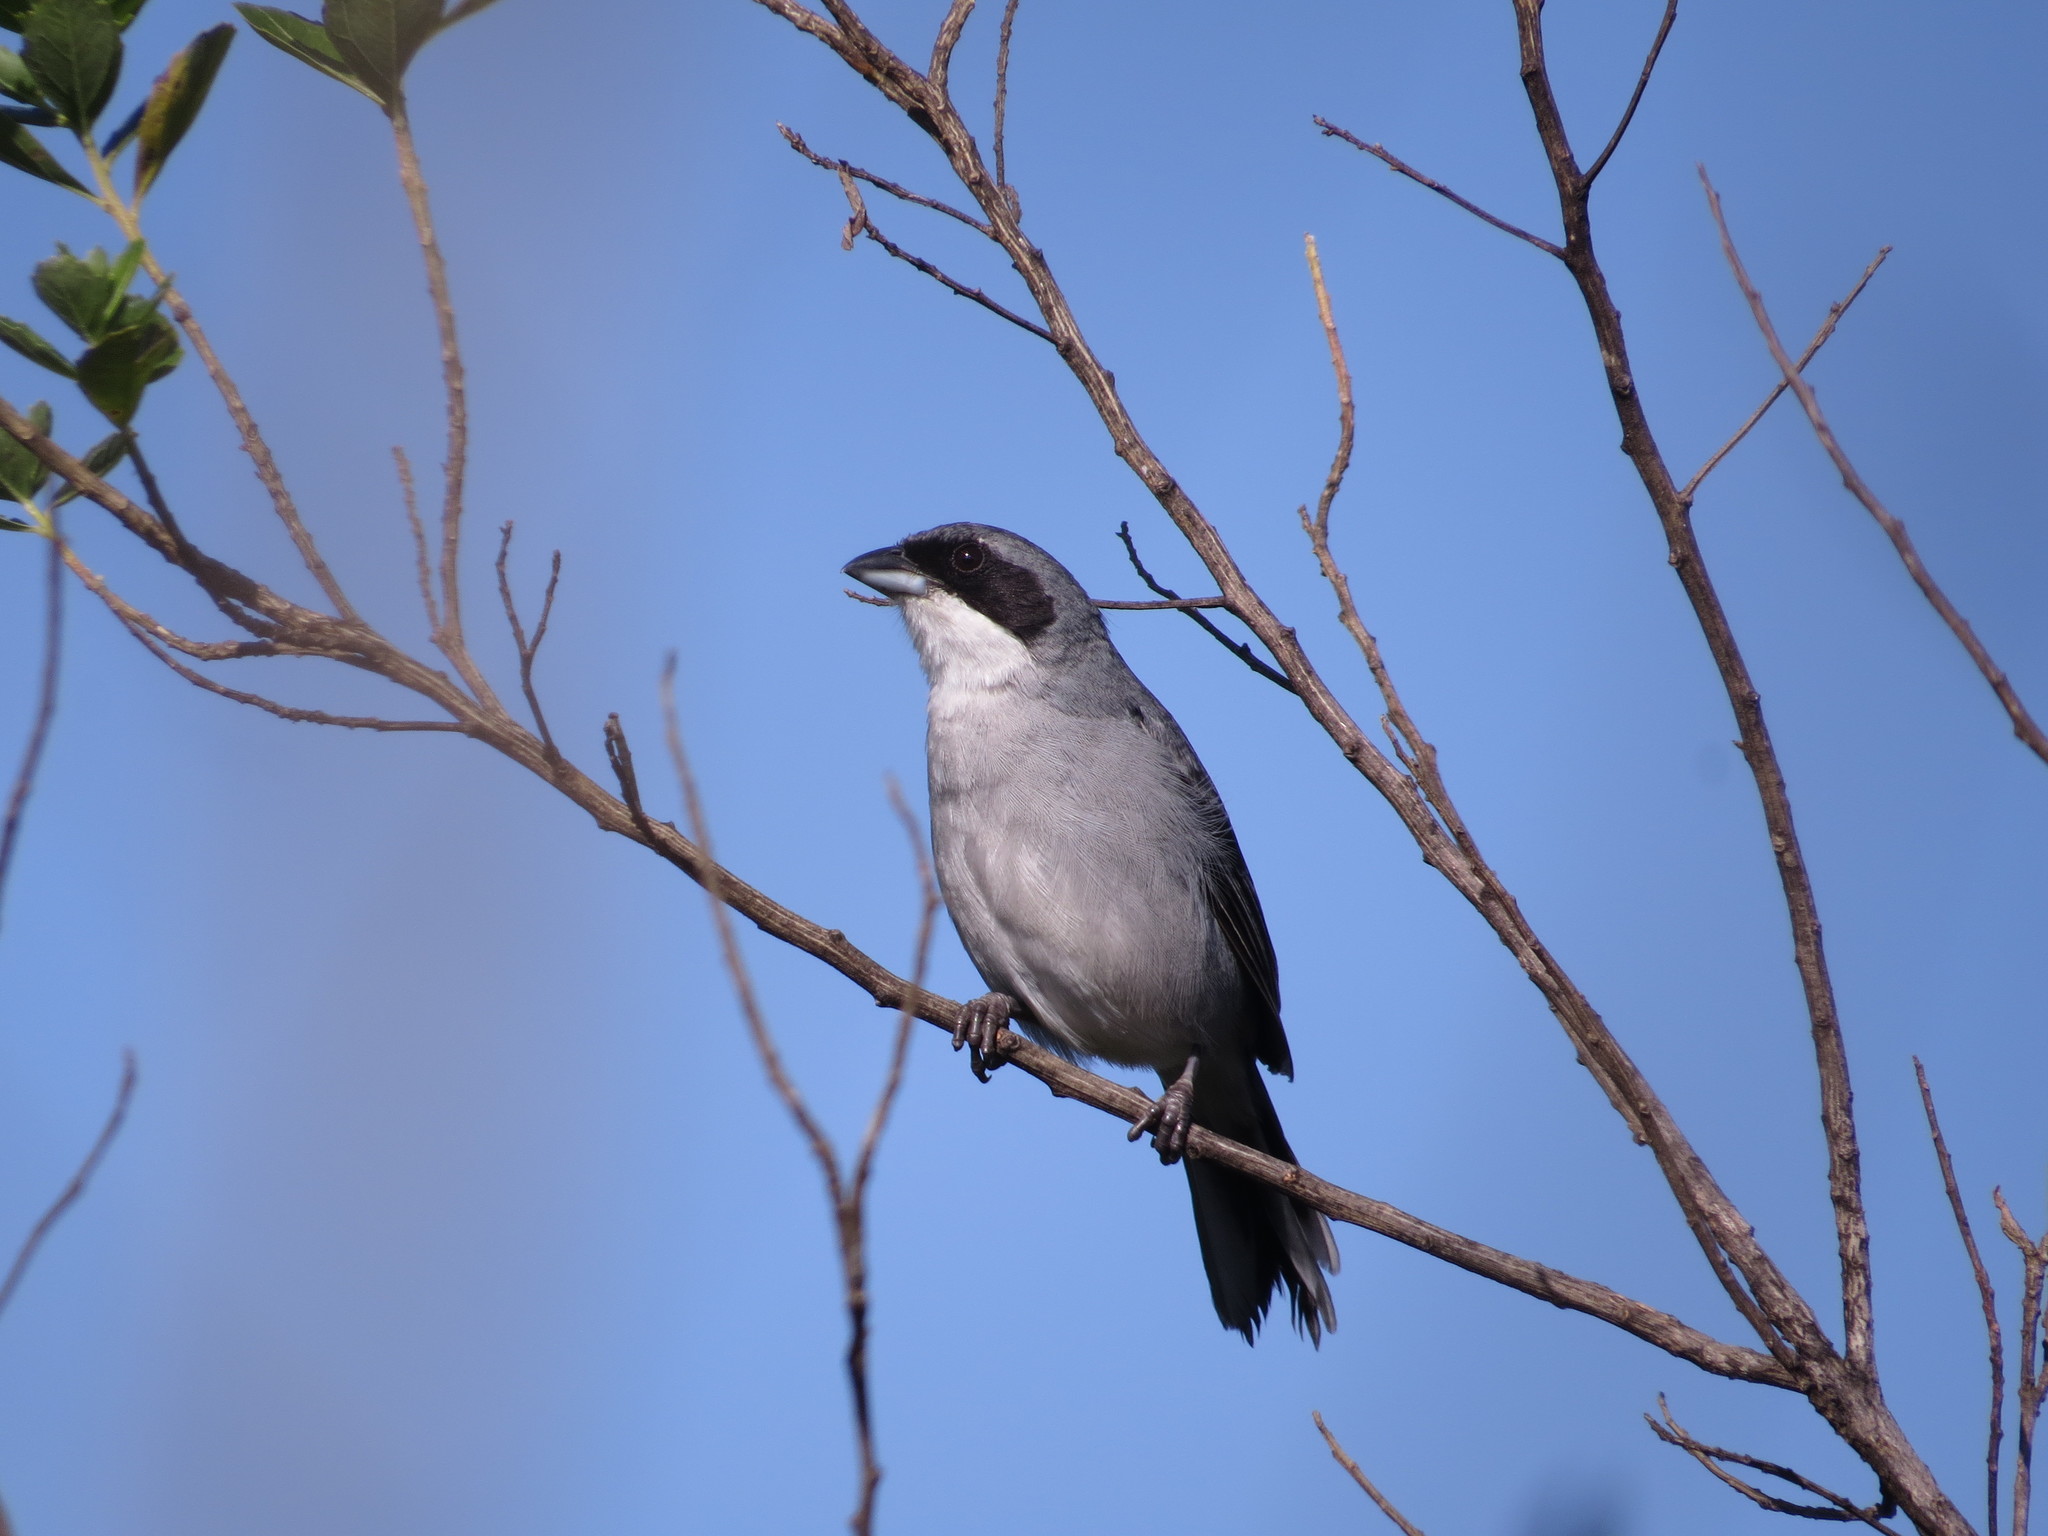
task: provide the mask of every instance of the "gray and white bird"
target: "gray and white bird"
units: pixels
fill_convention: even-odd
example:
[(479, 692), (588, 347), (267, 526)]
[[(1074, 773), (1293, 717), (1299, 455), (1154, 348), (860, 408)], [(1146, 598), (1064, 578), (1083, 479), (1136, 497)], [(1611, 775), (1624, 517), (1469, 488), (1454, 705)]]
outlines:
[[(1156, 1070), (1165, 1091), (1132, 1139), (1150, 1129), (1163, 1162), (1181, 1160), (1191, 1122), (1290, 1162), (1294, 1160), (1258, 1066), (1292, 1077), (1291, 1055), (1280, 1018), (1276, 960), (1259, 901), (1219, 794), (1177, 723), (1127, 667), (1083, 587), (1047, 552), (1013, 532), (957, 522), (856, 557), (843, 571), (889, 597), (900, 610), (929, 682), (927, 755), (933, 843), (941, 891), (966, 950), (991, 991), (963, 1007), (954, 1042), (974, 1046), (977, 1072), (1007, 1019), (1056, 1052)], [(1207, 1160), (1187, 1162), (1196, 1225), (1215, 1308), (1223, 1323), (1253, 1341), (1278, 1286), (1286, 1286), (1295, 1325), (1314, 1341), (1336, 1322), (1326, 1275), (1339, 1267), (1328, 1222), (1275, 1188)]]

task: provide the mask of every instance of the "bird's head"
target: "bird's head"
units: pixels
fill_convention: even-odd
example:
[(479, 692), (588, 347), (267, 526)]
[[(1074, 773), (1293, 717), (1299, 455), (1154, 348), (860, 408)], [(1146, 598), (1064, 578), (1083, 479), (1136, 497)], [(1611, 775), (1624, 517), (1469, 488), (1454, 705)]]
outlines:
[(902, 610), (927, 671), (934, 677), (963, 665), (981, 672), (1005, 672), (1039, 664), (1067, 649), (1108, 643), (1098, 612), (1082, 587), (1062, 565), (1039, 546), (1007, 530), (974, 523), (954, 523), (912, 535), (896, 545), (864, 553), (843, 567), (844, 573), (880, 592)]

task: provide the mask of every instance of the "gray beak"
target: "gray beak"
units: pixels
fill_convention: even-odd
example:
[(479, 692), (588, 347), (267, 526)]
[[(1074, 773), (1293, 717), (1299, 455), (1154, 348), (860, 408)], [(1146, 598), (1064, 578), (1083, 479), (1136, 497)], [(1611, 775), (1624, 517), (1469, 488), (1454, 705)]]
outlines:
[(924, 595), (927, 590), (928, 580), (903, 553), (900, 548), (891, 547), (876, 550), (860, 555), (843, 567), (843, 573), (892, 598)]

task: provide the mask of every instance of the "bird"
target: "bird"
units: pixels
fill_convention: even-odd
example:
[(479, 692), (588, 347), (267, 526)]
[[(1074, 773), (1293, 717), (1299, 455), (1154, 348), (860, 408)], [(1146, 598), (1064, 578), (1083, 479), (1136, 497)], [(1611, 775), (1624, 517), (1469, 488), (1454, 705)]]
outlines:
[[(1182, 1161), (1192, 1123), (1286, 1161), (1295, 1162), (1259, 1067), (1292, 1078), (1294, 1065), (1281, 1019), (1276, 957), (1252, 878), (1216, 788), (1177, 722), (1128, 667), (1083, 586), (1048, 552), (1015, 532), (958, 521), (858, 556), (842, 569), (899, 610), (928, 682), (927, 761), (933, 855), (944, 904), (989, 992), (962, 1006), (953, 1034), (983, 1080), (1006, 1022), (1069, 1060), (1092, 1058), (1157, 1072), (1163, 1093), (1129, 1138), (1149, 1132), (1163, 1163)], [(1214, 1308), (1223, 1325), (1254, 1343), (1276, 1292), (1285, 1287), (1294, 1325), (1316, 1345), (1337, 1320), (1327, 1278), (1340, 1264), (1328, 1221), (1278, 1188), (1206, 1159), (1186, 1159), (1195, 1223)]]

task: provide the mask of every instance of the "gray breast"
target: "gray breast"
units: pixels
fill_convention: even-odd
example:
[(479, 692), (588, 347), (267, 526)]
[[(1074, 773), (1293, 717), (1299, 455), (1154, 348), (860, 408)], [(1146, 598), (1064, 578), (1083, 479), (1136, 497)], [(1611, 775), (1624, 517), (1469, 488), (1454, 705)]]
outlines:
[(1051, 1040), (1071, 1052), (1175, 1072), (1187, 1054), (1220, 1028), (1240, 993), (1235, 964), (1209, 910), (1202, 863), (1213, 843), (1188, 795), (1170, 743), (1131, 716), (1090, 717), (1067, 714), (1039, 698), (1011, 692), (980, 711), (933, 720), (928, 746), (936, 863), (943, 891), (961, 938), (990, 987), (1016, 996)]

